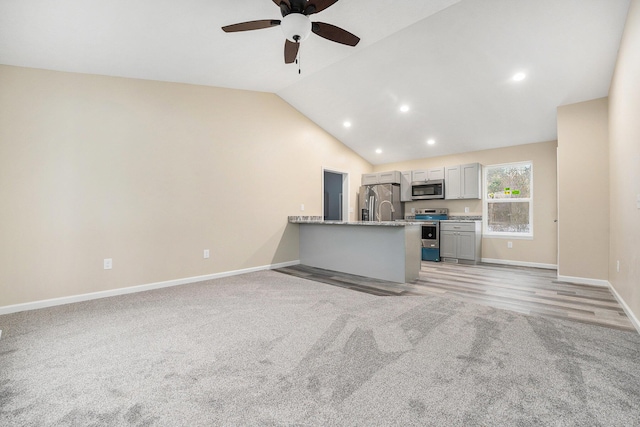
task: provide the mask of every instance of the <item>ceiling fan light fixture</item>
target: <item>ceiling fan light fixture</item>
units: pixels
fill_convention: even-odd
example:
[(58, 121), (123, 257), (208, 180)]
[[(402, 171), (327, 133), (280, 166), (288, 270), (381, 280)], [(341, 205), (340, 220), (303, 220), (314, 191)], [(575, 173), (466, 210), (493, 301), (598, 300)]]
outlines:
[(283, 18), (280, 26), (286, 38), (293, 42), (301, 42), (307, 38), (311, 34), (312, 24), (308, 17), (300, 13), (290, 13)]
[(339, 0), (272, 0), (280, 8), (283, 20), (266, 19), (243, 22), (222, 27), (223, 31), (229, 33), (262, 29), (276, 26), (280, 26), (285, 37), (284, 56), (284, 64), (299, 63), (298, 56), (301, 42), (308, 38), (311, 32), (327, 40), (349, 46), (356, 46), (360, 40), (357, 36), (339, 27), (323, 22), (311, 22), (308, 16), (321, 11), (335, 4)]

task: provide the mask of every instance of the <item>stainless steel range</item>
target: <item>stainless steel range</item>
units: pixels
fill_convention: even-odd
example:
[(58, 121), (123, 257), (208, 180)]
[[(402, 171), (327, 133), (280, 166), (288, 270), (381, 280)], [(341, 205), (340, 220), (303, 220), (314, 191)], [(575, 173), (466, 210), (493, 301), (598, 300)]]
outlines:
[(444, 220), (448, 219), (448, 208), (438, 208), (436, 209), (417, 209), (415, 213), (415, 221), (422, 222), (422, 260), (427, 261), (440, 261), (440, 220)]

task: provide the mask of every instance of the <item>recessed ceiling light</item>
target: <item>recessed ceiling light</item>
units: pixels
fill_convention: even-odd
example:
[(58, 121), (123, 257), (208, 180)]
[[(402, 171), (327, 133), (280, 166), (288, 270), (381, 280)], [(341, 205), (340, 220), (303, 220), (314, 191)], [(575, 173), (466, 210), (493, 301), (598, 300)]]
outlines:
[(522, 72), (518, 72), (520, 73), (517, 73), (511, 78), (515, 81), (521, 81), (525, 79), (526, 78), (526, 74)]
[(400, 111), (403, 112), (408, 112), (410, 108), (408, 105), (403, 105), (400, 107)]
[(344, 127), (349, 128), (352, 126), (351, 122), (347, 121), (346, 120), (343, 124)]
[(427, 144), (429, 145), (433, 145), (435, 144), (435, 140), (433, 139), (429, 139), (428, 141), (427, 139)]
[(378, 154), (381, 154), (382, 153), (382, 149), (379, 148), (374, 151)]

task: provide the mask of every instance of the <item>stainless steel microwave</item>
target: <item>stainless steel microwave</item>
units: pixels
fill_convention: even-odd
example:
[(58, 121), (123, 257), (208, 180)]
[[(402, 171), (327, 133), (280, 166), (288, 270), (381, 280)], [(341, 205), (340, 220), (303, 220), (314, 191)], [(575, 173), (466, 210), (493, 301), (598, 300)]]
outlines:
[(422, 181), (412, 182), (412, 200), (439, 199), (444, 199), (444, 180), (431, 180), (429, 181)]

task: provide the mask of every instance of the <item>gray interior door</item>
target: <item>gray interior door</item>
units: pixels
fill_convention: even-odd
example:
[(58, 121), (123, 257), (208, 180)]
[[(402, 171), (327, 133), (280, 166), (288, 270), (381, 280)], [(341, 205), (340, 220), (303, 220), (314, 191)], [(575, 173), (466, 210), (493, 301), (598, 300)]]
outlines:
[(324, 220), (335, 220), (342, 221), (342, 198), (343, 178), (342, 174), (330, 172), (331, 171), (324, 171)]

